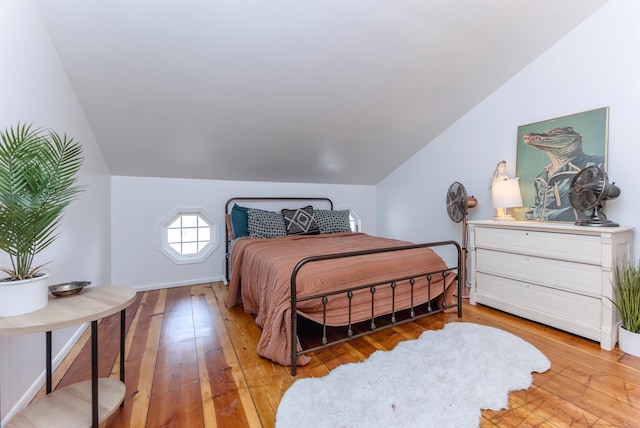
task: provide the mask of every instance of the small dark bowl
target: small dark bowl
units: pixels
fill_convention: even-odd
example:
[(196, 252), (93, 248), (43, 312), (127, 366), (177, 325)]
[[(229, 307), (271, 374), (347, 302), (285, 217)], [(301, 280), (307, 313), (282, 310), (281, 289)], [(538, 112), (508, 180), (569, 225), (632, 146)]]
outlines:
[(48, 289), (51, 294), (57, 297), (64, 297), (73, 295), (78, 294), (82, 292), (83, 288), (91, 284), (91, 281), (73, 281), (71, 282), (58, 284), (49, 286)]

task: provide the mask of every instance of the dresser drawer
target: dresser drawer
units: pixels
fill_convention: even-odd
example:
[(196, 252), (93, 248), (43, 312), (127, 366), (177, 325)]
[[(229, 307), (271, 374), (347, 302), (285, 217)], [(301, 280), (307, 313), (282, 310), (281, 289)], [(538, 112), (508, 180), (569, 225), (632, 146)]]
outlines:
[(480, 248), (476, 250), (477, 266), (477, 272), (486, 273), (567, 291), (593, 296), (600, 297), (602, 292), (602, 276), (601, 269), (597, 266), (566, 261), (542, 258), (534, 256), (489, 250)]
[(577, 235), (571, 235), (564, 233), (544, 232), (525, 230), (488, 228), (476, 228), (475, 233), (475, 247), (484, 248), (549, 258), (567, 260), (598, 265), (602, 263), (602, 244), (599, 236)]
[(602, 301), (598, 298), (586, 296), (524, 282), (515, 281), (507, 278), (499, 277), (478, 272), (477, 279), (476, 301), (484, 304), (568, 331), (598, 340), (600, 335)]

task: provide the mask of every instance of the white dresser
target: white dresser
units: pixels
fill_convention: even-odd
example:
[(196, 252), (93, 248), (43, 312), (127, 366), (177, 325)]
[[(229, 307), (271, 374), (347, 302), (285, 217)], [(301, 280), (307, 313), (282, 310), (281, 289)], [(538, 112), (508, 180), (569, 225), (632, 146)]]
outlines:
[(598, 227), (576, 226), (572, 223), (519, 221), (515, 222), (469, 221), (470, 295), (470, 304), (483, 304), (600, 342), (602, 349), (612, 350), (617, 341), (617, 326), (619, 319), (616, 309), (608, 299), (613, 297), (612, 284), (615, 266), (620, 261), (632, 257), (633, 227)]

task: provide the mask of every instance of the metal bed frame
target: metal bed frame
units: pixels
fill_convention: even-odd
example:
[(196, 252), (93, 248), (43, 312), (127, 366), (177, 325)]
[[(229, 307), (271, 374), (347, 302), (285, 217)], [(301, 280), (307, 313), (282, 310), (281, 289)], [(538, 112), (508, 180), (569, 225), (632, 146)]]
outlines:
[[(308, 257), (298, 262), (291, 275), (291, 341), (292, 345), (291, 362), (291, 376), (297, 376), (297, 357), (309, 353), (372, 333), (442, 312), (449, 309), (457, 307), (457, 316), (462, 318), (462, 299), (460, 275), (461, 269), (461, 247), (454, 241), (443, 241), (431, 243), (420, 244), (324, 255)], [(370, 254), (400, 251), (421, 248), (439, 247), (440, 246), (454, 246), (458, 256), (457, 266), (421, 274), (397, 278), (391, 281), (373, 282), (369, 284), (301, 298), (297, 298), (297, 275), (306, 264), (327, 260), (350, 257), (355, 257)], [(295, 345), (297, 337), (297, 303), (319, 298), (323, 304), (322, 345), (298, 351)], [(326, 306), (330, 298), (338, 295), (346, 295), (349, 302), (348, 312), (349, 318), (346, 337), (331, 341), (327, 339)], [(440, 308), (434, 308), (431, 297), (431, 282), (438, 275), (445, 276), (449, 273), (455, 271), (457, 276), (453, 279), (457, 282), (457, 302), (450, 306), (446, 306), (446, 301)], [(351, 302), (354, 292), (368, 288), (371, 298), (371, 314), (369, 330), (354, 334), (351, 318), (352, 311)], [(402, 320), (396, 319), (395, 300), (395, 293), (400, 281), (409, 281), (411, 303), (409, 317)], [(377, 289), (384, 286), (392, 288), (392, 313), (375, 317), (375, 294)], [(414, 295), (416, 279), (426, 277), (428, 298), (427, 302), (420, 305), (414, 305)], [(382, 326), (377, 326), (375, 321), (389, 316), (389, 323)], [(421, 306), (425, 306), (426, 312), (417, 315), (416, 309)], [(442, 283), (444, 293), (446, 286), (444, 279)]]
[[(291, 360), (291, 376), (297, 376), (297, 357), (309, 353), (337, 344), (361, 337), (368, 334), (436, 314), (457, 307), (457, 316), (462, 318), (462, 284), (460, 280), (462, 269), (462, 249), (456, 241), (440, 241), (436, 242), (350, 252), (320, 255), (305, 258), (299, 261), (292, 271), (291, 278), (291, 341), (292, 345)], [(333, 259), (361, 256), (371, 254), (400, 251), (421, 248), (433, 248), (436, 247), (453, 247), (457, 254), (457, 262), (456, 266), (436, 271), (424, 272), (417, 275), (400, 277), (390, 281), (374, 282), (368, 284), (300, 298), (297, 297), (297, 277), (301, 269), (308, 264)], [(298, 333), (298, 320), (297, 307), (298, 303), (319, 298), (323, 304), (322, 340), (320, 345), (298, 351), (296, 346)], [(346, 295), (349, 302), (348, 312), (349, 318), (346, 337), (329, 341), (327, 336), (326, 307), (329, 299), (339, 295)], [(355, 333), (351, 319), (352, 310), (351, 302), (354, 292), (368, 288), (371, 298), (371, 311), (370, 326), (368, 330)], [(455, 274), (454, 280), (457, 288), (457, 300), (453, 305), (447, 306), (445, 300), (440, 307), (434, 307), (431, 297), (431, 284), (436, 276), (445, 276), (450, 274)], [(267, 202), (286, 201), (299, 201), (304, 202), (319, 201), (326, 202), (333, 210), (333, 203), (329, 198), (261, 197), (236, 197), (228, 200), (225, 206), (225, 216), (229, 211), (230, 203), (238, 201), (263, 201)], [(395, 308), (397, 284), (403, 281), (409, 281), (401, 286), (410, 286), (410, 293), (411, 305), (409, 309), (409, 316), (401, 320), (397, 319), (397, 312)], [(375, 316), (375, 292), (382, 287), (391, 287), (392, 310), (390, 314)], [(416, 280), (420, 278), (426, 278), (428, 290), (428, 301), (414, 306), (414, 296)], [(229, 280), (230, 254), (229, 241), (227, 232), (226, 276)], [(381, 326), (376, 325), (376, 321), (380, 322), (387, 316), (387, 323)], [(415, 311), (420, 308), (425, 309), (421, 314)], [(446, 286), (444, 279), (442, 285), (444, 294)]]

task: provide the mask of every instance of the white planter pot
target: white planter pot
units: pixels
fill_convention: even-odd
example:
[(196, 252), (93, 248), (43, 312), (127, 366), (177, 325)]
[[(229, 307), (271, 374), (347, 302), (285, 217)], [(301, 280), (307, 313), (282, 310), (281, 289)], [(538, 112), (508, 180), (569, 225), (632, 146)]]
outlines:
[(624, 352), (628, 354), (640, 357), (640, 333), (636, 333), (630, 332), (624, 328), (620, 325), (618, 330), (619, 342), (619, 348)]
[(25, 280), (0, 282), (0, 316), (11, 316), (20, 315), (36, 311), (42, 309), (48, 305), (48, 283), (49, 273), (35, 278)]

